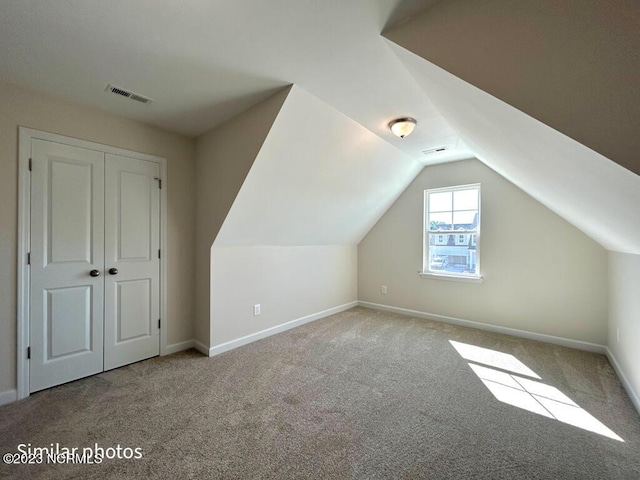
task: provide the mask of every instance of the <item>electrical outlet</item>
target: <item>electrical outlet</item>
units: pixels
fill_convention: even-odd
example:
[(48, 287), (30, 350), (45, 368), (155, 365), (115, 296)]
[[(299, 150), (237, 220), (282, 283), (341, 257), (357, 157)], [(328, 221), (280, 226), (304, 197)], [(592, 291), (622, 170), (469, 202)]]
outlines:
[(387, 287), (386, 285), (382, 285), (381, 288), (381, 293), (383, 294), (387, 294)]
[(253, 308), (253, 314), (254, 316), (258, 316), (261, 315), (261, 305), (259, 304), (255, 304)]

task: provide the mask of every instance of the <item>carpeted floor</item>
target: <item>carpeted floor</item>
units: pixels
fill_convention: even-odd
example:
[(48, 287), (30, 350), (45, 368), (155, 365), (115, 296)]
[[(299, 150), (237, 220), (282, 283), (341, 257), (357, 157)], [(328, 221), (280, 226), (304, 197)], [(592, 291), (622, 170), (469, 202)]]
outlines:
[[(204, 478), (245, 479), (268, 478), (376, 479), (389, 478), (476, 479), (640, 479), (640, 419), (605, 356), (361, 308), (355, 308), (209, 359), (192, 350), (146, 361), (37, 393), (25, 400), (0, 408), (0, 453), (15, 452), (18, 444), (76, 446), (141, 447), (143, 457), (138, 460), (107, 460), (98, 465), (0, 465), (0, 478), (58, 479), (71, 478)], [(449, 340), (512, 355), (541, 378), (535, 381), (555, 388), (595, 418), (624, 441), (618, 440), (499, 401)], [(485, 366), (505, 356), (497, 354), (485, 362), (481, 355), (470, 363)], [(497, 382), (514, 366), (497, 367)]]

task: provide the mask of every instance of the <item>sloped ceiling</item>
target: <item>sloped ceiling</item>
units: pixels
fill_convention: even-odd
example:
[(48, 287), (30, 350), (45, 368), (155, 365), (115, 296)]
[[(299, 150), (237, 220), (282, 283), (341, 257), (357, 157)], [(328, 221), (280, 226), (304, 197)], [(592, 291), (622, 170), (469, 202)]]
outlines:
[(385, 32), (384, 36), (434, 64), (600, 153), (635, 173), (640, 174), (640, 4), (637, 0), (546, 0), (524, 1), (502, 0), (456, 0), (438, 2), (400, 26)]
[(230, 210), (214, 243), (213, 247), (252, 245), (326, 245), (357, 244), (419, 172), (422, 165), (375, 135), (364, 127), (299, 87), (293, 85)]
[(197, 215), (196, 230), (199, 246), (205, 252), (209, 251), (214, 240), (218, 234), (231, 207), (247, 176), (271, 128), (291, 89), (289, 86), (213, 129), (198, 137), (196, 144), (196, 166), (197, 170), (196, 193)]
[[(558, 132), (563, 132), (632, 170), (639, 171), (640, 132), (639, 3), (635, 0), (542, 0), (524, 3), (507, 0), (280, 0), (194, 1), (189, 8), (170, 0), (152, 2), (35, 0), (27, 2), (0, 2), (0, 78), (190, 135), (203, 134), (291, 82), (302, 87), (293, 89), (238, 195), (216, 244), (295, 244), (356, 243), (418, 170), (433, 161), (420, 152), (445, 142), (457, 146), (460, 135), (482, 160), (608, 248), (638, 252), (638, 177)], [(418, 129), (403, 141), (390, 134), (387, 121), (406, 114), (418, 118)], [(154, 97), (155, 102), (146, 106), (103, 92), (108, 82)], [(426, 6), (426, 10), (385, 34), (419, 56), (397, 49), (397, 57), (379, 34), (382, 28)], [(438, 64), (469, 82), (462, 82), (433, 65)], [(464, 147), (453, 156), (464, 159), (470, 155)], [(522, 111), (555, 128), (547, 127)], [(472, 88), (472, 83), (492, 94)]]
[[(491, 95), (479, 89), (404, 48), (389, 42), (390, 46), (435, 103), (439, 110), (458, 131), (479, 159), (584, 232), (609, 250), (640, 254), (640, 177), (596, 152)], [(548, 232), (551, 237), (555, 232)]]
[[(233, 117), (293, 82), (336, 108), (406, 153), (430, 162), (421, 152), (455, 136), (454, 132), (387, 48), (378, 34), (388, 22), (397, 22), (435, 0), (192, 0), (185, 2), (170, 0), (131, 1), (127, 0), (31, 0), (0, 2), (0, 79), (42, 91), (195, 137)], [(393, 136), (387, 127), (389, 120), (406, 115), (419, 119), (419, 126), (410, 138), (401, 140)], [(143, 105), (104, 91), (109, 82), (153, 98), (153, 103)], [(466, 150), (458, 159), (470, 155)]]

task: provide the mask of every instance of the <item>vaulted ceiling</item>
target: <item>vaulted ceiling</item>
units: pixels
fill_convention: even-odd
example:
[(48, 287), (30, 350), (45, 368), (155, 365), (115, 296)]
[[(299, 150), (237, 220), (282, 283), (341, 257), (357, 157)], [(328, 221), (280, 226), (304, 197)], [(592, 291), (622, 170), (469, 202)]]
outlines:
[[(387, 23), (397, 21), (434, 2), (430, 0), (192, 0), (183, 3), (172, 0), (131, 1), (127, 0), (56, 0), (0, 1), (0, 79), (27, 86), (191, 136), (199, 135), (274, 93), (284, 86), (294, 83), (342, 112), (406, 153), (426, 162), (431, 161), (421, 151), (441, 144), (458, 145), (455, 133), (388, 48), (379, 34)], [(419, 118), (419, 127), (412, 136), (403, 141), (393, 136), (386, 126), (391, 119), (407, 115)], [(153, 103), (145, 105), (105, 92), (106, 84), (113, 84), (153, 98)], [(449, 155), (459, 158), (469, 157), (469, 151)]]
[(628, 1), (541, 0), (534, 2), (513, 2), (506, 0), (460, 0), (438, 3), (383, 35), (392, 41), (391, 47), (437, 107), (480, 159), (608, 249), (630, 253), (640, 253), (640, 135), (640, 35), (640, 3)]
[[(640, 89), (640, 6), (633, 0), (542, 0), (534, 2), (503, 0), (266, 0), (195, 0), (187, 4), (166, 0), (143, 2), (84, 0), (0, 2), (0, 78), (195, 137), (216, 127), (287, 85), (294, 84), (250, 170), (217, 241), (230, 244), (331, 243), (356, 243), (421, 166), (472, 156), (478, 158), (611, 250), (640, 253), (640, 165), (637, 153), (640, 149)], [(265, 206), (265, 213), (284, 230), (274, 230), (252, 210), (256, 200), (275, 190), (296, 196), (298, 202), (285, 198)], [(391, 119), (408, 115), (419, 119), (415, 133), (403, 141), (393, 136), (386, 126)], [(109, 82), (155, 99), (146, 106), (104, 91)], [(310, 226), (301, 212), (313, 211), (336, 224), (330, 235)], [(344, 197), (330, 198), (332, 189), (359, 178), (368, 184), (344, 190)], [(430, 158), (421, 152), (440, 145), (449, 145), (450, 152)], [(309, 192), (300, 186), (311, 172), (313, 181)], [(245, 232), (243, 225), (256, 225), (256, 229)], [(375, 203), (376, 191), (384, 192), (379, 202)], [(343, 213), (359, 221), (349, 223)]]
[(583, 144), (635, 173), (640, 175), (640, 2), (633, 0), (544, 0), (517, 2), (506, 0), (455, 0), (438, 2), (397, 28), (384, 32), (385, 36), (432, 63)]
[(294, 85), (287, 95), (215, 240), (214, 246), (263, 245), (328, 245), (357, 244), (422, 169), (421, 164), (384, 141), (362, 126), (323, 101)]

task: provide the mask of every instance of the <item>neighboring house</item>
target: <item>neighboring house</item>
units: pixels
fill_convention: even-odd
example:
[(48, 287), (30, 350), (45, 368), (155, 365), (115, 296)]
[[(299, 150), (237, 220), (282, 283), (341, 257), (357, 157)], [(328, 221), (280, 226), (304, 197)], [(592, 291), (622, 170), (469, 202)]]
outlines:
[[(463, 233), (459, 234), (444, 233), (430, 236), (430, 245), (437, 247), (431, 249), (430, 268), (436, 270), (465, 270), (474, 271), (477, 262), (476, 239), (476, 234)], [(478, 224), (478, 215), (476, 214), (472, 223), (466, 224), (437, 224), (437, 231), (445, 231), (458, 230), (465, 231), (477, 228)]]

